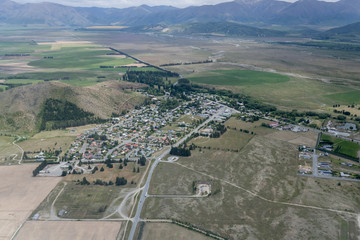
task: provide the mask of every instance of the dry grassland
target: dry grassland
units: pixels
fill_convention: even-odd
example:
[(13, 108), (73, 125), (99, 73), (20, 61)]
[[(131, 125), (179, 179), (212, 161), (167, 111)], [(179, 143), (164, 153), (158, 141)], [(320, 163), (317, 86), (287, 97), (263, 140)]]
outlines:
[[(168, 165), (159, 165), (159, 172), (155, 174), (151, 185), (151, 194), (157, 194), (168, 193), (167, 188), (172, 193), (176, 192), (184, 194), (188, 193), (189, 186), (194, 180), (215, 177), (211, 180), (220, 182), (220, 192), (209, 197), (198, 199), (169, 199), (151, 198), (146, 201), (143, 217), (152, 219), (171, 218), (183, 220), (233, 239), (338, 239), (346, 233), (349, 239), (355, 239), (359, 232), (355, 218), (350, 215), (337, 214), (326, 210), (315, 210), (310, 208), (285, 205), (281, 202), (293, 203), (345, 211), (360, 212), (359, 183), (342, 182), (341, 186), (337, 186), (337, 181), (326, 179), (317, 179), (301, 177), (296, 175), (298, 166), (297, 153), (297, 145), (275, 139), (256, 136), (238, 153), (208, 150), (204, 152), (192, 151), (192, 156), (188, 158), (180, 158), (177, 163), (168, 163)], [(255, 193), (261, 197), (255, 197)]]
[(31, 221), (26, 223), (18, 234), (15, 239), (18, 240), (84, 240), (88, 239), (97, 240), (101, 240), (116, 239), (116, 237), (122, 224), (121, 222), (87, 222), (83, 221), (79, 222), (71, 221)]
[(144, 229), (141, 240), (152, 240), (156, 239), (169, 240), (189, 240), (187, 239), (196, 240), (204, 240), (211, 239), (210, 237), (206, 237), (205, 235), (198, 233), (170, 223), (146, 223)]
[(0, 174), (1, 178), (0, 187), (0, 239), (9, 239), (16, 230), (26, 219), (56, 185), (60, 180), (60, 178), (36, 178), (32, 177), (32, 172), (38, 164), (25, 164), (27, 165), (9, 166), (4, 166), (0, 167)]
[(303, 145), (315, 148), (317, 142), (318, 134), (315, 132), (310, 131), (308, 132), (301, 132), (297, 133), (290, 131), (276, 131), (276, 132), (266, 135), (265, 137), (279, 140), (291, 143), (297, 145)]

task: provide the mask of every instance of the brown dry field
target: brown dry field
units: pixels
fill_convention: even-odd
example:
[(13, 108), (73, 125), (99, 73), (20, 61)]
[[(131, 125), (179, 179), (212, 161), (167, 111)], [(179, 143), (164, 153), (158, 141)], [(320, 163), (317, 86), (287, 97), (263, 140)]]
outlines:
[(204, 240), (213, 239), (204, 235), (187, 229), (174, 224), (168, 223), (146, 223), (144, 229), (143, 234), (141, 240), (152, 240), (156, 239), (169, 240), (189, 240), (187, 239), (196, 240)]
[(17, 240), (85, 240), (101, 240), (116, 239), (118, 233), (122, 225), (122, 222), (99, 222), (91, 221), (93, 222), (77, 221), (29, 221), (24, 225), (15, 238)]
[(279, 140), (288, 142), (293, 144), (300, 145), (305, 145), (311, 147), (315, 147), (317, 142), (318, 134), (314, 132), (311, 131), (307, 132), (301, 132), (297, 133), (290, 131), (276, 131), (276, 132), (266, 135), (265, 137)]
[[(146, 166), (141, 166), (132, 162), (129, 162), (127, 166), (125, 167), (123, 163), (123, 169), (119, 169), (119, 164), (113, 164), (113, 168), (111, 169), (106, 166), (106, 164), (96, 164), (99, 170), (94, 174), (84, 174), (78, 175), (70, 174), (65, 177), (64, 180), (69, 181), (75, 181), (79, 180), (81, 181), (85, 176), (88, 181), (92, 182), (98, 180), (96, 179), (100, 179), (103, 181), (111, 181), (115, 182), (117, 176), (118, 177), (123, 177), (127, 179), (128, 181), (128, 186), (132, 180), (136, 183), (140, 182), (141, 177), (150, 161), (147, 161), (147, 162)], [(137, 171), (138, 166), (140, 170), (140, 172), (139, 173), (135, 172), (134, 174), (133, 169), (134, 165)], [(104, 169), (103, 173), (100, 170), (102, 166)], [(87, 164), (83, 164), (83, 167), (87, 168)]]
[[(299, 162), (297, 158), (297, 145), (271, 138), (256, 136), (238, 153), (223, 151), (206, 150), (202, 152), (195, 150), (190, 158), (181, 158), (175, 163), (160, 164), (155, 171), (150, 190), (151, 194), (190, 194), (193, 181), (213, 181), (214, 191), (219, 190), (217, 194), (202, 199), (190, 199), (150, 198), (146, 200), (142, 216), (151, 219), (168, 219), (173, 218), (186, 221), (232, 239), (339, 239), (346, 234), (349, 239), (356, 240), (359, 233), (356, 217), (323, 210), (317, 210), (305, 207), (292, 206), (281, 204), (285, 202), (359, 213), (359, 183), (341, 181), (341, 187), (336, 180), (308, 178), (296, 175)], [(258, 194), (262, 198), (256, 197), (252, 194)], [(179, 163), (192, 169), (187, 169)]]
[(38, 177), (36, 178), (32, 177), (32, 172), (39, 164), (25, 164), (27, 165), (7, 166), (0, 166), (0, 174), (1, 178), (0, 187), (0, 239), (9, 239), (19, 226), (29, 217), (31, 213), (43, 200), (62, 178), (42, 178)]

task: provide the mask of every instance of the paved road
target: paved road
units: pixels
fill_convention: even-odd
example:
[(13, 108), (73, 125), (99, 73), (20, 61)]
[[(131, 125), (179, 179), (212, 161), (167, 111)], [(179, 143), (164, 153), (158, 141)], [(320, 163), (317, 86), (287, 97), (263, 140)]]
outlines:
[(147, 195), (147, 197), (160, 198), (198, 198), (207, 197), (205, 194), (204, 196), (198, 195)]
[(316, 151), (314, 148), (313, 157), (313, 176), (316, 177), (318, 176), (318, 155), (316, 155)]
[[(148, 196), (149, 198), (148, 191), (153, 173), (155, 169), (161, 160), (168, 154), (169, 154), (171, 149), (170, 148), (167, 150), (157, 158), (151, 167), (151, 168), (142, 192), (139, 201), (135, 216), (133, 220), (133, 222), (129, 235), (128, 240), (133, 240), (135, 231), (138, 223), (141, 219), (140, 220), (140, 215), (145, 201)], [(174, 145), (176, 147), (182, 144), (189, 137), (211, 121), (222, 112), (223, 108), (221, 108), (218, 112), (211, 117), (200, 125), (185, 136), (178, 142)]]

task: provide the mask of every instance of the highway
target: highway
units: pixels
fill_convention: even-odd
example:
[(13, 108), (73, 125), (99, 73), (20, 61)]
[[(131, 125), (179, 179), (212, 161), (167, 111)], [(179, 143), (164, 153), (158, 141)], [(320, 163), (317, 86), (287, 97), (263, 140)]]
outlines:
[[(142, 192), (140, 197), (135, 216), (133, 219), (133, 223), (129, 234), (128, 240), (133, 240), (136, 229), (138, 223), (141, 219), (140, 218), (141, 212), (145, 201), (148, 196), (149, 198), (148, 191), (150, 185), (151, 179), (155, 169), (159, 163), (165, 156), (169, 154), (171, 149), (169, 147), (169, 149), (165, 151), (162, 155), (157, 158), (151, 167), (151, 168)], [(218, 110), (218, 112), (204, 122), (185, 136), (179, 141), (175, 144), (174, 143), (174, 147), (177, 147), (183, 143), (188, 138), (194, 133), (214, 119), (217, 116), (224, 110), (224, 106), (222, 108)]]

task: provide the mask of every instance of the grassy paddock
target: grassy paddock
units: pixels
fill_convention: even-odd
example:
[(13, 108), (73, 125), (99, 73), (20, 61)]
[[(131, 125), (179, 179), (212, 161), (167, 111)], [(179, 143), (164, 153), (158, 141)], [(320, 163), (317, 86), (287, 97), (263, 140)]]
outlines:
[(197, 73), (189, 77), (190, 80), (197, 83), (201, 83), (215, 85), (240, 86), (256, 85), (267, 84), (273, 84), (286, 82), (290, 80), (290, 78), (286, 76), (278, 74), (265, 72), (246, 70), (218, 70), (218, 71), (199, 73)]
[(360, 150), (360, 145), (356, 143), (332, 136), (324, 134), (322, 134), (321, 141), (322, 141), (326, 142), (323, 144), (328, 145), (328, 143), (329, 143), (333, 145), (334, 152), (338, 152), (338, 153), (342, 154), (355, 158), (359, 158), (358, 152), (359, 154)]

